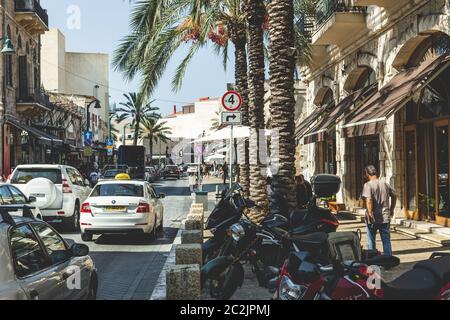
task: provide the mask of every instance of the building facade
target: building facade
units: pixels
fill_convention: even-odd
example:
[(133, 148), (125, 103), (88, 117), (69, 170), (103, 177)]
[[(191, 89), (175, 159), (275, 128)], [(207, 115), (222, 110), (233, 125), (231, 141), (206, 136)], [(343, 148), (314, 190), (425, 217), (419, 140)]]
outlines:
[(298, 148), (303, 160), (300, 170), (309, 175), (320, 173), (336, 174), (342, 177), (343, 184), (337, 200), (350, 209), (357, 209), (363, 206), (360, 196), (364, 181), (363, 170), (366, 165), (373, 165), (377, 168), (381, 178), (391, 184), (397, 191), (399, 198), (396, 213), (397, 217), (435, 222), (448, 226), (450, 222), (449, 176), (450, 74), (450, 0), (398, 0), (394, 1), (376, 0), (318, 0), (316, 15), (303, 18), (304, 32), (310, 36), (312, 60), (308, 67), (302, 67), (302, 78), (307, 86), (306, 97), (307, 113), (299, 119), (297, 129)]
[(90, 108), (90, 123), (89, 127), (93, 134), (93, 140), (99, 143), (104, 143), (109, 134), (108, 128), (109, 110), (109, 55), (101, 53), (89, 53), (67, 52), (65, 36), (57, 29), (52, 28), (42, 36), (42, 61), (41, 66), (43, 86), (50, 92), (81, 97), (85, 97), (86, 106), (94, 99), (99, 99), (101, 108), (96, 110), (93, 104)]
[(41, 55), (41, 42), (40, 37), (48, 28), (48, 15), (37, 0), (26, 0), (22, 1), (4, 0), (0, 2), (0, 21), (2, 28), (2, 37), (10, 39), (14, 53), (7, 55), (2, 55), (0, 71), (0, 90), (2, 98), (0, 102), (0, 122), (2, 127), (0, 131), (0, 145), (2, 159), (1, 174), (7, 176), (15, 165), (22, 161), (22, 149), (23, 136), (28, 134), (42, 143), (50, 141), (55, 137), (51, 134), (47, 134), (36, 128), (31, 128), (34, 119), (49, 111), (48, 99), (41, 86), (41, 75), (40, 71)]

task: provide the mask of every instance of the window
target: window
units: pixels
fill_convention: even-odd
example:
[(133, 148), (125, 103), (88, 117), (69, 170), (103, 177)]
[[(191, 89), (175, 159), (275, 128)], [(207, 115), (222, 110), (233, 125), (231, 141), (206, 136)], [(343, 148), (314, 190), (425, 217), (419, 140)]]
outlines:
[(44, 269), (48, 266), (48, 261), (44, 252), (31, 228), (27, 225), (22, 225), (11, 230), (10, 237), (10, 242), (15, 265), (16, 273), (18, 277), (25, 277)]
[(58, 264), (67, 260), (71, 257), (68, 251), (65, 243), (63, 239), (50, 228), (44, 224), (34, 224), (33, 227), (36, 232), (42, 241), (44, 245), (52, 265)]
[(84, 184), (81, 177), (79, 175), (77, 171), (71, 168), (67, 168), (66, 170), (70, 181), (75, 185), (83, 186)]
[(0, 198), (3, 205), (9, 205), (14, 203), (13, 198), (9, 189), (5, 186), (1, 187), (0, 188)]
[(130, 184), (101, 184), (96, 186), (91, 195), (91, 197), (106, 197), (121, 196), (140, 197), (144, 197), (144, 190), (142, 185)]
[(148, 192), (151, 198), (157, 198), (157, 195), (154, 189), (150, 186), (148, 186)]
[(27, 199), (26, 198), (23, 194), (23, 193), (18, 190), (17, 188), (10, 186), (9, 187), (10, 192), (11, 190), (12, 198), (15, 204), (25, 204), (27, 203)]
[(51, 180), (55, 184), (61, 184), (62, 182), (61, 169), (31, 168), (18, 168), (15, 172), (10, 183), (15, 184), (26, 184), (31, 180), (37, 178), (45, 178)]

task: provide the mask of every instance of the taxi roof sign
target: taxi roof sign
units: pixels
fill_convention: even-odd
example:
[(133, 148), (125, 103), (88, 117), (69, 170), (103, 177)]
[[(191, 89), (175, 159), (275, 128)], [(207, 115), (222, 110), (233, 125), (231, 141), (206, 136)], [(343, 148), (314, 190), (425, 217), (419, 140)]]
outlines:
[(129, 176), (127, 173), (119, 173), (121, 174), (117, 174), (115, 177), (116, 180), (131, 180), (130, 174)]

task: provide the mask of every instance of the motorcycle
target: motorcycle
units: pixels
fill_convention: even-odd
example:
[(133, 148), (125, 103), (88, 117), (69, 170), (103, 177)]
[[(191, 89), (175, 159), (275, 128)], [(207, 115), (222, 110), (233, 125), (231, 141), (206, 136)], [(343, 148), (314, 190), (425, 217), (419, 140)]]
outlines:
[(242, 198), (238, 196), (238, 190), (240, 190), (240, 184), (234, 184), (230, 189), (222, 191), (221, 198), (209, 216), (205, 226), (205, 230), (209, 230), (213, 235), (212, 237), (202, 244), (203, 260), (204, 264), (216, 257), (221, 247), (226, 240), (228, 234), (228, 230), (232, 225), (240, 220), (242, 216), (242, 212), (245, 208)]
[(342, 262), (334, 261), (332, 265), (322, 266), (311, 252), (292, 252), (284, 264), (282, 268), (275, 299), (286, 300), (418, 300), (450, 300), (450, 253), (434, 253), (429, 260), (418, 262), (413, 269), (403, 274), (389, 283), (383, 281), (378, 267), (391, 268), (401, 263), (397, 257), (389, 256), (376, 256), (363, 262), (347, 261)]
[[(320, 231), (330, 233), (337, 230), (339, 223), (330, 210), (317, 207), (316, 193), (311, 200), (307, 209), (291, 212), (289, 220), (284, 216), (276, 214), (263, 220), (261, 224), (254, 223), (245, 215), (239, 222), (232, 225), (229, 230), (231, 235), (223, 245), (217, 257), (206, 264), (202, 269), (202, 284), (209, 280), (210, 295), (214, 298), (224, 300), (229, 299), (238, 288), (242, 286), (244, 278), (244, 271), (242, 263), (249, 262), (261, 286), (275, 289), (276, 279), (284, 259), (291, 249), (292, 242), (286, 240), (285, 235), (296, 238)], [(334, 186), (325, 189), (318, 184), (317, 190), (318, 196), (329, 196), (329, 192), (337, 193), (340, 186), (336, 176), (320, 175), (325, 176), (325, 180), (330, 181), (330, 177), (334, 177)], [(240, 203), (244, 203), (246, 207), (257, 207), (253, 201), (241, 199)], [(294, 224), (299, 226), (293, 228), (288, 232), (286, 227)], [(315, 181), (320, 182), (324, 180), (318, 176)]]

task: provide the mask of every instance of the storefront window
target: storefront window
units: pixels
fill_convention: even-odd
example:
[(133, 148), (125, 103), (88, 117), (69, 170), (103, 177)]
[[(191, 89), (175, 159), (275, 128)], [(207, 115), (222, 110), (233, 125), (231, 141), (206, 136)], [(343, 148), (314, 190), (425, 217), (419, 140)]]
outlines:
[(449, 204), (449, 150), (448, 129), (448, 125), (443, 127), (436, 127), (436, 135), (437, 157), (437, 180), (438, 202), (438, 215), (445, 217), (450, 217)]
[(407, 210), (414, 212), (417, 210), (416, 187), (416, 172), (417, 168), (416, 163), (416, 142), (415, 131), (410, 131), (406, 133), (406, 168), (407, 190)]

